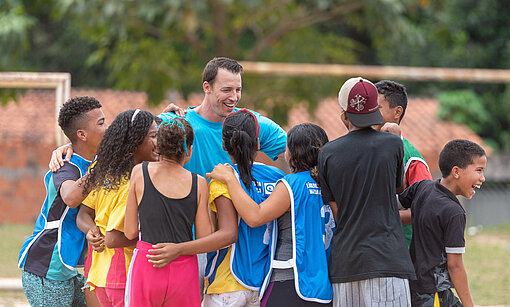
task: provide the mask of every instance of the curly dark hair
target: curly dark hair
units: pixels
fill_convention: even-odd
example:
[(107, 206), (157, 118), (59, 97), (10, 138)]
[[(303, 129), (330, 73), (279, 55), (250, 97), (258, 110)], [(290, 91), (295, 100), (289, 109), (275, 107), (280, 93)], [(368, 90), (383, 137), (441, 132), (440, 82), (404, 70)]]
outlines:
[(90, 169), (90, 174), (86, 180), (84, 189), (89, 191), (93, 189), (99, 190), (102, 186), (109, 190), (116, 190), (124, 180), (129, 180), (134, 163), (134, 155), (137, 148), (143, 141), (147, 135), (152, 124), (155, 118), (154, 115), (147, 111), (140, 111), (133, 117), (135, 110), (129, 110), (119, 114), (108, 128), (98, 146), (96, 163)]
[[(157, 141), (158, 151), (161, 156), (165, 158), (180, 162), (183, 160), (186, 152), (184, 146), (185, 148), (185, 144), (189, 154), (189, 148), (192, 146), (194, 138), (194, 133), (190, 124), (185, 120), (181, 118), (175, 118), (169, 121), (171, 122), (166, 121), (160, 124), (157, 134)], [(178, 125), (179, 121), (182, 125)]]
[(251, 170), (257, 152), (258, 142), (258, 138), (257, 134), (258, 128), (258, 123), (251, 112), (242, 110), (231, 114), (224, 119), (222, 130), (222, 141), (224, 146), (227, 151), (234, 159), (238, 167), (240, 177), (245, 186), (248, 190), (251, 189), (251, 182), (254, 181)]
[(405, 86), (399, 83), (393, 81), (387, 80), (381, 80), (375, 84), (379, 94), (383, 95), (384, 97), (389, 103), (390, 108), (394, 108), (398, 106), (401, 106), (403, 110), (401, 115), (399, 119), (399, 123), (404, 117), (408, 102), (408, 98)]
[(242, 72), (243, 68), (238, 62), (232, 59), (224, 57), (216, 57), (209, 61), (204, 69), (202, 82), (208, 82), (211, 86), (213, 85), (219, 68), (223, 68), (232, 73), (237, 74)]
[(439, 156), (438, 164), (443, 178), (449, 177), (454, 166), (458, 166), (459, 168), (464, 169), (469, 165), (473, 163), (475, 157), (487, 156), (483, 148), (477, 144), (468, 140), (462, 139), (456, 139), (447, 143), (442, 150)]
[(79, 97), (74, 97), (66, 101), (60, 109), (58, 119), (58, 123), (64, 133), (71, 142), (75, 143), (77, 138), (76, 131), (80, 129), (83, 129), (86, 121), (83, 120), (87, 118), (87, 113), (92, 110), (103, 107), (100, 103), (96, 98), (87, 96), (83, 96)]
[(317, 163), (319, 151), (322, 147), (322, 146), (328, 142), (328, 137), (325, 131), (320, 126), (310, 123), (303, 123), (293, 127), (288, 131), (287, 138), (287, 143), (289, 158), (289, 167), (293, 173), (305, 171), (310, 171), (313, 179), (318, 182), (318, 178)]

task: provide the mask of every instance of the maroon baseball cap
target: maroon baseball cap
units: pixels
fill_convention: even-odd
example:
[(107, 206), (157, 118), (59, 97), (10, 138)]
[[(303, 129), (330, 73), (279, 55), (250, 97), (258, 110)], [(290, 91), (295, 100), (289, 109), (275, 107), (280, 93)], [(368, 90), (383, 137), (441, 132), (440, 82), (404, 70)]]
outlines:
[(381, 125), (385, 123), (379, 109), (378, 100), (377, 102), (378, 94), (377, 89), (373, 83), (361, 77), (356, 77), (348, 80), (343, 84), (339, 92), (338, 97), (339, 103), (342, 109), (346, 112), (347, 116), (353, 125), (361, 128), (376, 125)]

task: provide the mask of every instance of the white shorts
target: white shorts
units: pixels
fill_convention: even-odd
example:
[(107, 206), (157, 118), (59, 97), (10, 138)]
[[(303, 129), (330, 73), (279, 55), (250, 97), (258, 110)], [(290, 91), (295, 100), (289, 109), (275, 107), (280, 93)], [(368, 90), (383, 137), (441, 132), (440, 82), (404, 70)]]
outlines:
[(260, 302), (258, 296), (258, 291), (248, 290), (244, 290), (240, 291), (229, 292), (216, 294), (205, 294), (203, 302), (203, 307), (244, 307), (242, 306), (251, 307), (260, 307)]
[(410, 307), (411, 305), (409, 284), (407, 279), (392, 277), (383, 277), (344, 283), (333, 283), (333, 307), (368, 307), (389, 306)]

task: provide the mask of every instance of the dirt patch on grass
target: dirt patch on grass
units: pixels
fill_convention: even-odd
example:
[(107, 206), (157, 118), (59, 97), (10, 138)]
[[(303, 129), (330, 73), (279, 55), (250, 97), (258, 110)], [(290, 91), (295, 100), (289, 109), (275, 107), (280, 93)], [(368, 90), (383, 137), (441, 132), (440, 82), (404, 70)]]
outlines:
[(505, 235), (489, 234), (485, 234), (481, 233), (483, 234), (477, 234), (473, 236), (469, 236), (467, 237), (467, 241), (480, 244), (487, 244), (500, 246), (505, 248), (510, 249), (510, 239), (509, 237)]

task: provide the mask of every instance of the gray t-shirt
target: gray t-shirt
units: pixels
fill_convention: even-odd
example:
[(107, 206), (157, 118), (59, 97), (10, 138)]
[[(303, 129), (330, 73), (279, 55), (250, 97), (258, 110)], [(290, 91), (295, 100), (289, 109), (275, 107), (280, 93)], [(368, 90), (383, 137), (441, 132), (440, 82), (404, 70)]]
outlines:
[[(281, 216), (277, 219), (278, 227), (278, 235), (276, 245), (275, 260), (285, 261), (292, 258), (292, 238), (291, 217), (290, 210)], [(289, 268), (290, 269), (273, 269), (270, 281), (281, 281), (290, 280), (294, 279), (293, 269)]]

